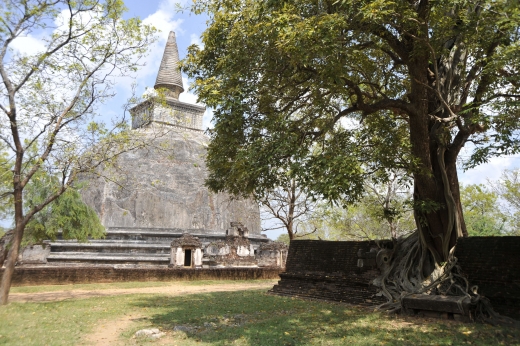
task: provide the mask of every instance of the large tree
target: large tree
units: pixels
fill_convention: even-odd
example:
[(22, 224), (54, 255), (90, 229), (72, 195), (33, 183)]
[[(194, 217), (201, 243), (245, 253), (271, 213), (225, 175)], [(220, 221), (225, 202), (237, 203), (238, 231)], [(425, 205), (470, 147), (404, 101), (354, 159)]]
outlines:
[[(129, 75), (139, 67), (138, 61), (147, 52), (148, 46), (153, 40), (154, 29), (141, 24), (138, 19), (121, 19), (125, 9), (122, 0), (9, 0), (0, 2), (0, 111), (3, 119), (0, 123), (0, 137), (9, 152), (13, 166), (8, 170), (3, 170), (10, 181), (11, 189), (3, 194), (1, 198), (12, 201), (14, 228), (0, 288), (0, 304), (6, 304), (15, 264), (25, 229), (37, 213), (43, 210), (67, 190), (82, 173), (95, 172), (97, 167), (108, 165), (122, 152), (143, 145), (143, 140), (130, 133), (124, 114), (107, 126), (98, 118), (99, 104), (106, 101), (113, 96), (115, 78)], [(46, 171), (53, 179), (48, 181), (47, 192), (31, 205), (27, 204), (25, 190), (41, 171)], [(41, 51), (33, 55), (22, 54), (13, 49), (20, 38), (31, 35), (41, 38)]]
[(414, 208), (417, 231), (401, 248), (406, 257), (393, 262), (414, 263), (415, 269), (401, 268), (402, 277), (394, 281), (398, 290), (415, 290), (429, 276), (435, 265), (446, 262), (457, 239), (466, 233), (461, 204), (457, 168), (459, 156), (464, 147), (471, 153), (465, 164), (470, 167), (484, 162), (493, 155), (507, 155), (518, 151), (520, 96), (520, 8), (515, 0), (472, 1), (304, 0), (263, 1), (259, 0), (202, 0), (195, 3), (193, 10), (209, 14), (209, 25), (202, 37), (204, 48), (191, 47), (183, 68), (195, 79), (194, 88), (201, 101), (214, 108), (215, 121), (208, 158), (208, 166), (211, 171), (208, 183), (214, 190), (245, 192), (276, 185), (278, 167), (289, 167), (292, 175), (298, 176), (310, 191), (327, 198), (353, 201), (361, 195), (364, 179), (388, 169), (403, 169), (414, 178)]

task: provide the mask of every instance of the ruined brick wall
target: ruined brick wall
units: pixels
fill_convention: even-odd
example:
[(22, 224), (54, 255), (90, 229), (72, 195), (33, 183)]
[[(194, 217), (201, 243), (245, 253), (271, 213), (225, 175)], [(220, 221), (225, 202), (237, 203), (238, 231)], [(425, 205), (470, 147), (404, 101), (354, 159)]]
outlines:
[(495, 309), (500, 313), (514, 317), (520, 318), (520, 237), (470, 237), (468, 238), (462, 238), (458, 240), (455, 256), (462, 268), (463, 272), (467, 277), (471, 285), (477, 285), (479, 294), (486, 296), (490, 299)]
[[(280, 274), (281, 282), (271, 290), (276, 294), (335, 300), (367, 305), (381, 302), (380, 298), (373, 296), (377, 289), (370, 283), (380, 272), (372, 262), (366, 261), (364, 267), (358, 267), (359, 254), (368, 253), (371, 247), (376, 247), (375, 242), (361, 241), (345, 241), (341, 242), (306, 240), (291, 241), (285, 272)], [(478, 292), (490, 299), (496, 311), (504, 315), (520, 318), (520, 237), (470, 237), (459, 239), (455, 253), (461, 266), (471, 285), (478, 285)]]
[(331, 274), (335, 273), (342, 274), (361, 271), (358, 265), (358, 251), (365, 252), (369, 252), (371, 247), (377, 247), (374, 241), (330, 241), (308, 240), (297, 240), (291, 242), (286, 267), (286, 272), (307, 272), (326, 273)]
[[(41, 267), (25, 268), (21, 267), (15, 269), (12, 286), (46, 285), (74, 284), (83, 283), (103, 283), (116, 282), (139, 281), (210, 280), (241, 280), (264, 279), (278, 279), (281, 270), (277, 268), (226, 268), (204, 269), (180, 269), (158, 268), (123, 268), (101, 267)], [(4, 272), (2, 268), (0, 275)]]
[(372, 305), (383, 302), (382, 297), (376, 297), (377, 289), (369, 283), (380, 273), (375, 264), (375, 260), (371, 263), (365, 262), (362, 268), (358, 266), (359, 254), (363, 256), (373, 247), (377, 247), (375, 242), (367, 241), (354, 242), (348, 241), (333, 241), (297, 240), (290, 243), (285, 273), (280, 274), (281, 279), (271, 292), (275, 294), (347, 302), (362, 305)]

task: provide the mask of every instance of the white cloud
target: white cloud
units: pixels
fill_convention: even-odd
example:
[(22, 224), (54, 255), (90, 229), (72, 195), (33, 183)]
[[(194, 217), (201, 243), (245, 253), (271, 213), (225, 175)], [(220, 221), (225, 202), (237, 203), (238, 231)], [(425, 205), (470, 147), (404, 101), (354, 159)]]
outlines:
[(205, 130), (209, 128), (213, 128), (214, 127), (212, 123), (211, 122), (213, 118), (213, 111), (211, 108), (207, 108), (203, 116), (203, 129)]
[(43, 41), (29, 34), (26, 36), (18, 37), (11, 42), (10, 47), (17, 53), (24, 55), (32, 55), (43, 52), (47, 49)]
[(495, 157), (490, 159), (488, 163), (478, 166), (465, 172), (459, 172), (459, 179), (461, 183), (466, 184), (487, 184), (488, 180), (494, 181), (498, 179), (502, 174), (504, 170), (509, 169), (515, 169), (519, 167), (520, 163), (519, 156), (504, 156), (502, 157)]
[(184, 92), (180, 94), (179, 99), (180, 101), (189, 103), (196, 104), (203, 106), (203, 104), (197, 102), (197, 96), (194, 94), (188, 91), (189, 87), (189, 80), (183, 76), (182, 80), (183, 82)]
[(203, 45), (199, 36), (195, 34), (191, 34), (190, 37), (190, 45), (194, 45), (193, 44), (197, 45), (202, 49), (203, 49)]

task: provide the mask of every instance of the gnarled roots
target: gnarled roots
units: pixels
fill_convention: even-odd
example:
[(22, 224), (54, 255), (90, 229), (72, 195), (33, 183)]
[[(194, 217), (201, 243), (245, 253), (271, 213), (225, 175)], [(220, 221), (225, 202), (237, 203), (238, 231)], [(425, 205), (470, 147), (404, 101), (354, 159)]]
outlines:
[(380, 294), (387, 298), (387, 302), (381, 305), (377, 309), (390, 312), (399, 312), (402, 308), (402, 299), (408, 295), (415, 294), (421, 294), (468, 297), (476, 307), (474, 319), (480, 321), (495, 324), (510, 324), (520, 325), (518, 321), (500, 315), (494, 311), (488, 299), (479, 295), (477, 286), (470, 286), (468, 279), (463, 275), (457, 260), (453, 255), (454, 249), (450, 252), (448, 261), (440, 265), (435, 263), (433, 257), (420, 240), (419, 233), (416, 231), (409, 236), (398, 238), (394, 243), (394, 249), (380, 249), (377, 258), (377, 263), (382, 272), (380, 276), (373, 281), (374, 285), (380, 288)]

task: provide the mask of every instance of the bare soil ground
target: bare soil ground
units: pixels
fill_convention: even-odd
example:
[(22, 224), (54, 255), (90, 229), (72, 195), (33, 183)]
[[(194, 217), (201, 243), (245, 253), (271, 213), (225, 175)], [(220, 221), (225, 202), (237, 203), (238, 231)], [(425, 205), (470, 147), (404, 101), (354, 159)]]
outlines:
[(74, 290), (32, 293), (13, 293), (9, 295), (9, 302), (35, 302), (58, 301), (69, 299), (80, 299), (96, 297), (131, 294), (163, 294), (175, 296), (200, 293), (234, 291), (252, 289), (271, 289), (276, 282), (276, 279), (271, 282), (251, 283), (244, 283), (239, 281), (229, 284), (203, 285), (199, 286), (177, 285), (173, 282), (171, 286), (118, 289), (88, 290)]

